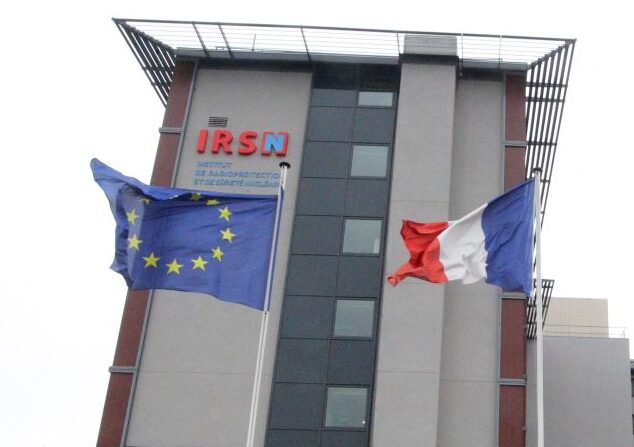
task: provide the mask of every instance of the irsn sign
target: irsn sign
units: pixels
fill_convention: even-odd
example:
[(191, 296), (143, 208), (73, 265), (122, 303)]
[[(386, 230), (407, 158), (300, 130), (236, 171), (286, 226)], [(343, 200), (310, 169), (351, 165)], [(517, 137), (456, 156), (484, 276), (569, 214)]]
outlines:
[[(227, 154), (232, 154), (234, 148), (237, 149), (237, 153), (241, 155), (251, 155), (258, 151), (258, 135), (257, 131), (247, 130), (239, 134), (237, 142), (234, 142), (234, 136), (231, 131), (223, 129), (215, 129), (212, 135), (210, 149), (212, 154), (217, 154), (222, 151)], [(281, 132), (263, 131), (260, 141), (260, 154), (266, 156), (273, 154), (277, 156), (285, 156), (287, 151), (289, 136), (288, 132)], [(197, 152), (202, 154), (207, 150), (209, 135), (209, 129), (200, 129), (197, 144)], [(238, 145), (232, 147), (234, 143)]]

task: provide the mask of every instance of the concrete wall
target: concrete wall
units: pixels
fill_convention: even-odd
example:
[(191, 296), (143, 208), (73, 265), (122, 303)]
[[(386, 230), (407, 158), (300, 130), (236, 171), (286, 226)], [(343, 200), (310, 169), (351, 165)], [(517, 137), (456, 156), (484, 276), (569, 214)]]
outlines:
[[(253, 309), (223, 302), (202, 294), (156, 291), (154, 295), (126, 445), (155, 447), (180, 445), (230, 446), (245, 445), (261, 313)], [(311, 83), (311, 73), (221, 70), (206, 69), (198, 72), (176, 178), (176, 186), (207, 190), (226, 190), (236, 192), (275, 193), (275, 187), (197, 186), (195, 173), (198, 161), (219, 161), (232, 164), (225, 169), (278, 173), (280, 157), (263, 157), (256, 153), (251, 156), (202, 154), (196, 152), (198, 129), (206, 128), (209, 115), (229, 117), (228, 128), (236, 134), (248, 129), (260, 132), (266, 130), (289, 131), (290, 143), (286, 159), (294, 168), (289, 171), (288, 184), (281, 225), (261, 396), (256, 445), (262, 445), (267, 417), (269, 391), (290, 239), (292, 220)]]
[(606, 337), (609, 335), (608, 312), (608, 301), (604, 299), (572, 298), (552, 298), (550, 302), (544, 329), (545, 335), (552, 336), (583, 336)]
[[(435, 445), (437, 436), (442, 340), (442, 328), (445, 286), (432, 284), (417, 280), (406, 279), (396, 288), (384, 283), (376, 377), (372, 444), (376, 447)], [(395, 271), (408, 257), (399, 233), (401, 220), (406, 218), (423, 221), (443, 220), (449, 218), (454, 124), (456, 70), (453, 65), (430, 65), (403, 63), (402, 68), (393, 163), (390, 211), (386, 249), (386, 271)]]
[[(498, 288), (481, 282), (474, 284), (450, 283), (446, 286), (440, 385), (438, 447), (450, 447), (482, 445), (493, 446), (497, 443), (500, 309), (500, 294)], [(484, 81), (460, 80), (457, 85), (455, 126), (451, 181), (450, 220), (459, 218), (501, 193), (503, 180), (503, 83), (499, 81)]]
[[(395, 288), (384, 286), (376, 377), (372, 445), (378, 447), (399, 445), (422, 446), (429, 445), (448, 446), (496, 445), (497, 440), (497, 422), (500, 298), (496, 288), (482, 284), (466, 286), (459, 284), (437, 285), (408, 278)], [(455, 66), (404, 62), (402, 69), (393, 164), (393, 174), (386, 254), (386, 270), (391, 273), (408, 258), (399, 233), (402, 219), (433, 221), (458, 218), (501, 193), (503, 168), (503, 103), (503, 85), (501, 81), (457, 81)]]
[[(629, 345), (627, 339), (594, 338), (589, 337), (544, 337), (544, 395), (545, 445), (561, 447), (594, 447), (599, 446), (632, 447), (632, 429), (630, 391)], [(534, 370), (534, 342), (530, 342), (528, 352), (527, 440), (527, 447), (534, 447), (536, 443)]]

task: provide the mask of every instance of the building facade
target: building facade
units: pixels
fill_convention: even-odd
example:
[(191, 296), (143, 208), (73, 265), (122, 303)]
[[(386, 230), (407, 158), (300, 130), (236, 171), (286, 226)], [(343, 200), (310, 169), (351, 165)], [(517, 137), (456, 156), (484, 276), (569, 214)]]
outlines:
[[(628, 447), (632, 442), (632, 430), (631, 421), (629, 341), (625, 337), (624, 328), (610, 328), (608, 320), (608, 303), (606, 299), (561, 298), (551, 298), (544, 328), (544, 400), (545, 444), (563, 447), (603, 445)], [(534, 344), (532, 340), (528, 342), (528, 354), (527, 445), (534, 445), (535, 422), (534, 411), (534, 377), (531, 373), (534, 369)]]
[[(199, 190), (273, 194), (277, 190), (280, 160), (290, 163), (279, 238), (256, 432), (256, 446), (525, 446), (527, 435), (527, 325), (530, 313), (527, 297), (481, 283), (437, 285), (408, 279), (394, 289), (383, 279), (408, 258), (399, 233), (401, 219), (436, 221), (456, 219), (524, 180), (536, 166), (544, 171), (544, 211), (575, 41), (488, 36), (436, 35), (410, 32), (114, 20), (166, 107), (151, 183)], [(253, 309), (216, 300), (201, 294), (159, 290), (128, 292), (97, 444), (101, 446), (236, 446), (246, 441), (261, 314)]]

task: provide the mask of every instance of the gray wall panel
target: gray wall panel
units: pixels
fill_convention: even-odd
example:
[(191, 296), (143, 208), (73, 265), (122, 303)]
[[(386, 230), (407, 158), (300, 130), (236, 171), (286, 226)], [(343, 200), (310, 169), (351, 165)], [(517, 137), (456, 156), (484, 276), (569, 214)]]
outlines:
[[(373, 420), (372, 443), (375, 447), (385, 447), (397, 445), (435, 445), (437, 438), (438, 406), (444, 287), (406, 280), (395, 289), (383, 280), (383, 297), (374, 403), (375, 411)], [(405, 217), (414, 219), (441, 220), (448, 218), (452, 156), (456, 75), (455, 66), (449, 65), (403, 63), (402, 66), (393, 161), (390, 213), (386, 249), (386, 266), (388, 274), (409, 258), (400, 236), (400, 218)]]
[[(544, 432), (545, 444), (560, 447), (594, 447), (599, 446), (632, 447), (631, 391), (629, 357), (629, 341), (625, 339), (570, 337), (544, 337)], [(528, 371), (529, 383), (527, 399), (527, 447), (536, 447), (535, 402), (535, 359), (534, 355), (535, 343), (530, 342), (528, 352)]]
[[(179, 445), (219, 446), (244, 445), (246, 440), (261, 313), (253, 309), (220, 301), (208, 296), (190, 293), (155, 291), (135, 397), (129, 425), (128, 445), (174, 446)], [(195, 174), (199, 161), (229, 163), (238, 170), (278, 173), (280, 157), (263, 157), (257, 153), (247, 157), (236, 154), (197, 154), (196, 145), (199, 129), (206, 128), (209, 116), (228, 116), (228, 128), (236, 135), (243, 130), (252, 129), (260, 133), (266, 130), (290, 132), (289, 150), (285, 159), (293, 165), (289, 173), (275, 269), (269, 329), (256, 434), (256, 444), (262, 445), (268, 410), (271, 378), (288, 256), (292, 222), (312, 77), (310, 73), (226, 70), (205, 70), (198, 72), (177, 172), (176, 186), (189, 188), (272, 194), (276, 188), (221, 186), (194, 186)]]
[(490, 409), (497, 407), (497, 383), (492, 381), (466, 380), (462, 379), (458, 381), (441, 381), (441, 405), (446, 400), (460, 403), (449, 412), (441, 411), (438, 430), (439, 436), (437, 447), (482, 446), (497, 446), (497, 419), (490, 417)]
[[(499, 357), (500, 297), (499, 289), (481, 282), (467, 285), (456, 282), (447, 284), (445, 299), (439, 417), (438, 446), (455, 447), (478, 445), (493, 445), (497, 442), (498, 398), (497, 390)], [(483, 81), (459, 80), (456, 92), (456, 110), (451, 180), (450, 219), (458, 219), (495, 197), (502, 192), (503, 110), (503, 83), (499, 81)]]
[[(434, 446), (437, 433), (438, 385), (439, 385), (437, 373), (377, 371), (373, 424), (371, 446), (376, 447), (415, 446)], [(434, 440), (428, 443), (429, 438)]]

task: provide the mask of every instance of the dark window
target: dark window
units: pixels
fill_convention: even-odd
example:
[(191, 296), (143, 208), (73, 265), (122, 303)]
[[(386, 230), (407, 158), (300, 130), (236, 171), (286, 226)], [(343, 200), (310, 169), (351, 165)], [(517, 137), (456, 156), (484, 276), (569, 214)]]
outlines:
[(328, 106), (351, 107), (355, 107), (356, 98), (357, 94), (355, 90), (327, 89), (318, 89), (316, 88), (312, 90), (311, 106)]
[(336, 339), (331, 341), (328, 360), (327, 383), (333, 384), (354, 386), (371, 385), (374, 375), (373, 369), (374, 361), (374, 344), (373, 340)]
[(304, 147), (302, 166), (302, 177), (347, 178), (349, 172), (350, 144), (337, 142), (307, 142)]
[(319, 431), (295, 430), (270, 430), (267, 447), (287, 447), (292, 446), (313, 447), (317, 447), (319, 444)]
[(356, 219), (346, 219), (345, 223), (343, 243), (343, 253), (366, 254), (378, 254), (380, 250), (382, 220)]
[(277, 356), (277, 378), (280, 382), (323, 383), (324, 379), (324, 371), (326, 364), (328, 345), (328, 340), (290, 339), (282, 339), (279, 344)]
[(332, 216), (297, 216), (295, 222), (295, 226), (292, 247), (292, 254), (322, 254), (326, 255), (330, 254), (334, 255), (338, 254), (341, 241), (341, 218)]
[(324, 393), (324, 386), (315, 384), (300, 384), (278, 383), (273, 388), (270, 421), (271, 428), (292, 429), (319, 429), (322, 420)]
[(359, 179), (349, 179), (346, 192), (345, 209), (345, 215), (359, 217), (375, 217), (380, 218), (386, 216), (387, 212), (389, 185), (386, 180), (374, 179)]
[(336, 309), (334, 331), (334, 336), (339, 337), (372, 337), (374, 324), (374, 309), (375, 305), (373, 300), (358, 300), (338, 299), (336, 302)]
[(328, 387), (326, 408), (325, 427), (333, 427), (366, 428), (366, 410), (368, 389), (356, 387), (336, 387), (332, 386)]
[(330, 337), (330, 330), (333, 311), (333, 303), (332, 299), (328, 297), (303, 296), (287, 296), (285, 300), (282, 316), (281, 336), (285, 337), (300, 338), (315, 338), (326, 339)]
[(391, 143), (393, 139), (394, 133), (395, 113), (394, 109), (376, 108), (357, 108), (354, 123), (352, 139), (355, 143), (363, 144), (372, 143), (380, 144), (385, 143)]
[(380, 257), (376, 256), (340, 256), (337, 272), (337, 277), (336, 294), (340, 297), (378, 297), (383, 283), (381, 272), (382, 261)]

